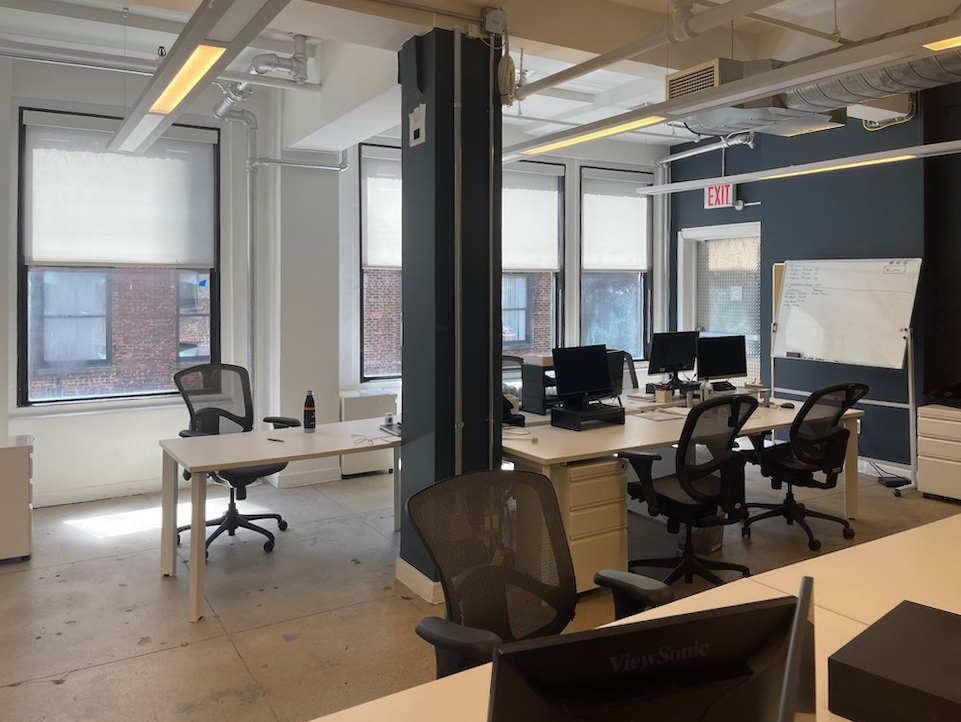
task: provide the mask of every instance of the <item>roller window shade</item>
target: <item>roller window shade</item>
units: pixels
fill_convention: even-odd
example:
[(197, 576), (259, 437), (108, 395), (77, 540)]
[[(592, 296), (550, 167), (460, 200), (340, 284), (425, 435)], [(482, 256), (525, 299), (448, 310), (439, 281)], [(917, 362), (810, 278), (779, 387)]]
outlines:
[(584, 271), (616, 270), (643, 271), (649, 269), (650, 199), (637, 195), (637, 190), (650, 184), (650, 174), (585, 169), (582, 179), (583, 254), (582, 261)]
[[(217, 135), (209, 131), (187, 132), (176, 138), (161, 138), (143, 156), (106, 152), (114, 120), (55, 114), (25, 114), (23, 185), (24, 196), (24, 252), (27, 265), (152, 265), (207, 268), (215, 266), (216, 240), (216, 145), (207, 141)], [(71, 120), (84, 127), (69, 127)]]
[(558, 167), (551, 165), (547, 171), (534, 172), (515, 170), (504, 170), (502, 177), (502, 265), (504, 270), (517, 271), (560, 271), (560, 262), (561, 182), (557, 172), (550, 170)]
[(362, 234), (363, 266), (369, 268), (400, 268), (402, 252), (402, 199), (401, 154), (400, 149), (379, 147), (361, 146)]

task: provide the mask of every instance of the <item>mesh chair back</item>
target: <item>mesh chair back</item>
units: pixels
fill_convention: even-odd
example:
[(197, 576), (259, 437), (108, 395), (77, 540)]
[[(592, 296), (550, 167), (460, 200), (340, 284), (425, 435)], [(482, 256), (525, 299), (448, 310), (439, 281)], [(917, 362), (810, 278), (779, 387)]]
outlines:
[(820, 389), (812, 393), (799, 411), (790, 429), (790, 441), (796, 456), (812, 463), (819, 463), (824, 460), (830, 446), (833, 450), (837, 445), (831, 441), (842, 427), (840, 422), (843, 414), (865, 396), (870, 389), (867, 385), (859, 383), (843, 383)]
[(574, 571), (554, 490), (548, 478), (532, 472), (492, 470), (455, 477), (431, 486), (408, 499), (408, 513), (439, 571), (450, 621), (495, 632), (506, 642), (561, 632), (573, 617), (576, 598)]
[(253, 427), (253, 409), (249, 374), (244, 367), (227, 364), (204, 364), (181, 370), (174, 375), (174, 381), (188, 408), (191, 430), (211, 434), (251, 431)]
[(676, 474), (688, 493), (692, 493), (688, 486), (692, 482), (709, 475), (721, 469), (733, 458), (735, 441), (745, 423), (758, 406), (758, 399), (748, 395), (731, 395), (708, 400), (692, 408), (688, 414), (677, 449), (676, 462)]

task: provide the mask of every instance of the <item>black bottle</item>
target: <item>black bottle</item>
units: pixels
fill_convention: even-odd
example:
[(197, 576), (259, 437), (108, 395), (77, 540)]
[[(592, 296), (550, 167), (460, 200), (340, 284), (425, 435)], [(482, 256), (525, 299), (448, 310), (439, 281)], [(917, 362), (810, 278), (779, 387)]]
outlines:
[(304, 405), (303, 425), (305, 432), (311, 433), (315, 431), (316, 425), (316, 420), (315, 401), (312, 394), (312, 390), (308, 390)]

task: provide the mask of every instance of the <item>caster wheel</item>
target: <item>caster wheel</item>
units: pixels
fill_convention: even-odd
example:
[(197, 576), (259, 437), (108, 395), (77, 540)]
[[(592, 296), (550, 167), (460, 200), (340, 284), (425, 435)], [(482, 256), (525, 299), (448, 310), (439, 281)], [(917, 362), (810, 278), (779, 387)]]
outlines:
[(209, 557), (209, 551), (206, 551), (205, 549), (205, 559), (208, 559)]
[(810, 550), (814, 551), (818, 551), (821, 547), (821, 542), (815, 539), (815, 540), (809, 542), (808, 546)]
[(844, 539), (852, 539), (855, 537), (855, 533), (853, 529), (849, 527), (845, 527), (842, 532)]
[(742, 538), (745, 538), (750, 539), (751, 537), (751, 531), (750, 527), (742, 527), (741, 530), (741, 534)]
[(288, 524), (286, 521), (282, 520), (278, 522), (278, 528), (282, 531), (286, 531), (288, 528)]
[(234, 536), (236, 535), (236, 531), (234, 530), (228, 530), (228, 535), (230, 536)]
[(902, 494), (899, 490), (895, 490), (894, 492), (894, 496), (899, 498), (903, 495)]
[(274, 542), (272, 541), (268, 541), (264, 543), (263, 547), (266, 553), (267, 552), (271, 552), (274, 548)]
[(177, 546), (180, 546), (181, 542), (181, 537), (179, 533), (178, 533), (176, 538), (176, 542)]

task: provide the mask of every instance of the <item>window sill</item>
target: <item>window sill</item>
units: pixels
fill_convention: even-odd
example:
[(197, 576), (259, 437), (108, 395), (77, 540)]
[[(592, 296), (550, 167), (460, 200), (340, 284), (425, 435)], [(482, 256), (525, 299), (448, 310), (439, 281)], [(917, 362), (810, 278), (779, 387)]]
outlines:
[(176, 407), (184, 408), (183, 399), (178, 395), (165, 394), (132, 398), (66, 401), (34, 404), (30, 406), (13, 408), (9, 412), (9, 418), (37, 418), (100, 413), (139, 411), (164, 410)]

